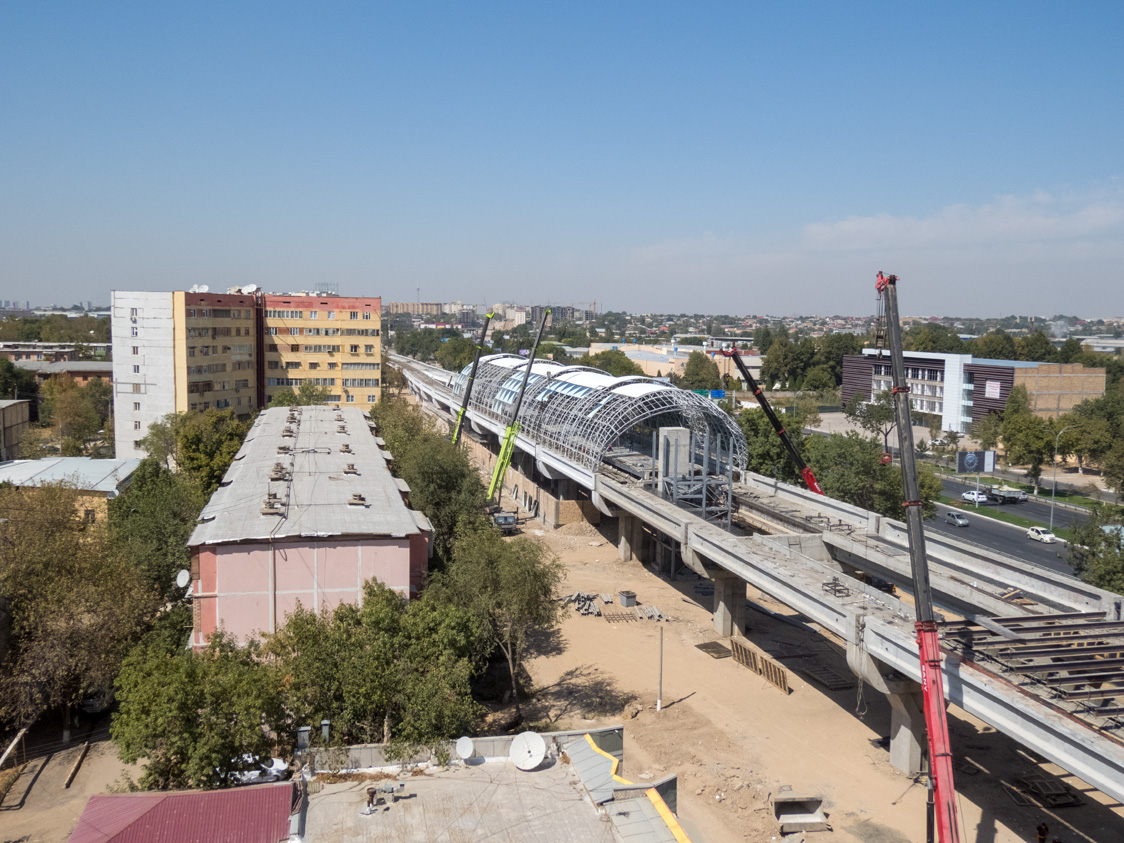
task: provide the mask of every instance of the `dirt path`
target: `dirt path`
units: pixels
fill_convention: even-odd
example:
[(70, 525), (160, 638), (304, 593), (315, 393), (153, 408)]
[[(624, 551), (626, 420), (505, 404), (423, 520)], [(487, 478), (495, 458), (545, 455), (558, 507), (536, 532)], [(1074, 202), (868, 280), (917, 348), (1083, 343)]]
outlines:
[[(888, 734), (890, 710), (882, 696), (860, 687), (828, 692), (790, 668), (810, 660), (850, 679), (842, 648), (811, 628), (749, 611), (749, 640), (771, 647), (782, 646), (810, 656), (785, 662), (793, 691), (789, 696), (731, 659), (713, 659), (695, 646), (718, 638), (711, 628), (710, 597), (698, 582), (667, 583), (637, 564), (617, 562), (615, 546), (590, 525), (571, 525), (540, 536), (567, 565), (567, 590), (614, 594), (625, 588), (675, 620), (608, 623), (604, 618), (568, 613), (560, 629), (528, 664), (538, 692), (536, 716), (553, 719), (560, 729), (621, 720), (624, 707), (626, 732), (624, 776), (638, 782), (672, 772), (679, 774), (679, 813), (699, 830), (700, 843), (738, 843), (773, 839), (776, 831), (768, 798), (785, 786), (823, 796), (834, 831), (809, 835), (809, 841), (862, 841), (866, 843), (908, 843), (925, 839), (925, 789), (890, 767), (887, 750), (874, 743)], [(968, 842), (1005, 843), (1034, 839), (1033, 828), (1044, 820), (1064, 842), (1124, 840), (1124, 814), (1102, 795), (1086, 792), (1086, 804), (1051, 815), (1036, 807), (1017, 807), (1001, 783), (1033, 768), (1057, 775), (1061, 770), (1038, 763), (1011, 741), (955, 708), (951, 713), (951, 727), (961, 769), (957, 783)], [(663, 711), (655, 712), (660, 626), (664, 628)], [(790, 611), (750, 589), (750, 597), (758, 605), (785, 615)], [(1083, 792), (1090, 788), (1072, 777), (1061, 780)]]

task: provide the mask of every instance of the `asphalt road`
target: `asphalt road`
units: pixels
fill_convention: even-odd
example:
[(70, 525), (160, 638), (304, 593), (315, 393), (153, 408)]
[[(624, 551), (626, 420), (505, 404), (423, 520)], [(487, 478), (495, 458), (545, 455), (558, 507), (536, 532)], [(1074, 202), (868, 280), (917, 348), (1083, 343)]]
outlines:
[[(1065, 575), (1072, 576), (1072, 570), (1066, 561), (1068, 554), (1068, 544), (1061, 540), (1053, 544), (1045, 544), (1026, 538), (1026, 528), (1010, 525), (985, 516), (976, 514), (972, 505), (966, 504), (963, 508), (954, 509), (944, 505), (940, 505), (937, 517), (924, 523), (927, 529), (1037, 564)], [(1042, 508), (1041, 504), (1029, 502), (1014, 504), (1004, 504), (1001, 508), (1037, 520), (1039, 516), (1031, 514), (1030, 506)], [(950, 510), (959, 512), (968, 518), (969, 527), (955, 527), (944, 522), (944, 514)], [(957, 498), (967, 487), (946, 481), (945, 494)], [(1060, 523), (1059, 516), (1063, 509), (1055, 511), (1055, 526)], [(1074, 512), (1065, 512), (1072, 521)], [(1043, 521), (1048, 521), (1048, 505), (1046, 505), (1046, 517)], [(981, 509), (996, 506), (987, 503)]]
[[(994, 508), (1044, 524), (1050, 524), (1050, 500), (1048, 496), (1037, 500), (1031, 496), (1026, 502), (998, 504), (991, 502), (980, 504), (980, 508)], [(974, 481), (964, 481), (953, 479), (942, 478), (944, 495), (959, 500), (963, 492), (977, 489)], [(1067, 527), (1077, 520), (1084, 520), (1084, 514), (1067, 508), (1055, 507), (1053, 523), (1055, 527)], [(964, 512), (969, 515), (974, 505), (964, 501)], [(979, 488), (986, 492), (986, 487), (982, 483)]]

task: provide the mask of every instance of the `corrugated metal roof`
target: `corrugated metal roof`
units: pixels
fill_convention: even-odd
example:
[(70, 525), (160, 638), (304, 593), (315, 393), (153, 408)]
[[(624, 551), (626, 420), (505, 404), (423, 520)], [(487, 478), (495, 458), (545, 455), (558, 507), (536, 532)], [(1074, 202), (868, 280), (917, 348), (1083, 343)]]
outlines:
[(16, 366), (42, 374), (60, 374), (68, 372), (105, 372), (110, 373), (112, 369), (112, 361), (15, 361)]
[(623, 841), (629, 843), (678, 843), (678, 839), (655, 805), (646, 794), (632, 799), (610, 802), (605, 806), (616, 829)]
[(289, 820), (293, 799), (293, 785), (284, 783), (215, 791), (165, 792), (107, 795), (96, 795), (90, 798), (77, 825), (69, 838), (70, 843), (278, 843), (289, 839)]
[[(327, 406), (304, 406), (293, 411), (296, 421), (290, 422), (288, 408), (273, 408), (262, 411), (227, 472), (219, 489), (213, 494), (188, 542), (189, 546), (299, 536), (363, 536), (404, 537), (432, 529), (425, 517), (405, 506), (399, 484), (387, 467), (389, 455), (378, 447), (364, 413), (356, 408), (335, 409)], [(269, 493), (276, 494), (278, 515), (261, 513)], [(357, 505), (350, 503), (356, 494), (364, 499)], [(350, 463), (358, 473), (348, 473)], [(346, 443), (351, 453), (341, 450)]]
[(141, 459), (95, 459), (88, 457), (59, 457), (36, 460), (17, 460), (0, 463), (0, 482), (9, 482), (16, 486), (34, 486), (53, 483), (67, 483), (80, 490), (114, 493), (125, 488)]

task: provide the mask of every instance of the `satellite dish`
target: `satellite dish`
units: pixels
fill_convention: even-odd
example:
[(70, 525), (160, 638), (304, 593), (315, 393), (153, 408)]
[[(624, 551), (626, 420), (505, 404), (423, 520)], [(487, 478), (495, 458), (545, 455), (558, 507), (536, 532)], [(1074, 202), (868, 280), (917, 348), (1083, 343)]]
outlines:
[(184, 588), (188, 586), (191, 580), (189, 570), (183, 569), (176, 574), (175, 581), (177, 587)]
[(197, 285), (192, 285), (192, 287), (187, 291), (193, 293), (199, 292), (198, 291), (198, 285), (196, 284)]
[(255, 292), (258, 290), (258, 286), (254, 284), (250, 284), (242, 287), (242, 293), (247, 295)]
[(201, 285), (200, 287), (199, 285), (197, 292), (201, 293), (205, 293), (209, 292), (209, 286), (207, 285)]
[(518, 769), (525, 771), (533, 770), (541, 764), (546, 754), (546, 743), (540, 735), (532, 731), (528, 731), (518, 735), (513, 741), (509, 753), (509, 757)]
[(467, 736), (463, 736), (458, 739), (455, 746), (456, 752), (459, 758), (463, 760), (471, 759), (475, 755), (473, 740)]

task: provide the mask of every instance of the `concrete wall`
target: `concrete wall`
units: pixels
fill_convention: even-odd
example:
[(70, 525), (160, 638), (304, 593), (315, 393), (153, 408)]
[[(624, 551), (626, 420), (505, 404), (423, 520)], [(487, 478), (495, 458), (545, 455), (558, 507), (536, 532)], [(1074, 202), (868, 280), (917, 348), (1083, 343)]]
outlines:
[(210, 635), (220, 626), (241, 642), (262, 633), (275, 631), (298, 604), (315, 611), (332, 610), (342, 602), (361, 604), (363, 583), (374, 578), (407, 597), (418, 589), (424, 568), (413, 559), (424, 546), (412, 548), (409, 539), (352, 540), (335, 538), (261, 543), (244, 543), (198, 547), (192, 561), (193, 590), (195, 609), (192, 646), (203, 646)]
[(113, 291), (111, 305), (113, 361), (113, 383), (115, 430), (115, 453), (118, 458), (144, 457), (146, 453), (135, 444), (147, 433), (149, 425), (176, 411), (175, 394), (176, 376), (174, 356), (174, 327), (172, 294), (168, 292), (141, 292)]

